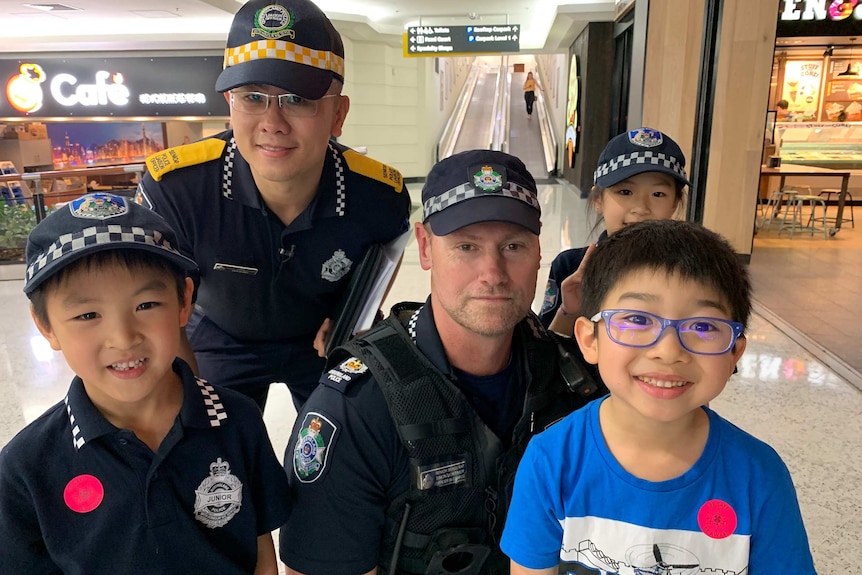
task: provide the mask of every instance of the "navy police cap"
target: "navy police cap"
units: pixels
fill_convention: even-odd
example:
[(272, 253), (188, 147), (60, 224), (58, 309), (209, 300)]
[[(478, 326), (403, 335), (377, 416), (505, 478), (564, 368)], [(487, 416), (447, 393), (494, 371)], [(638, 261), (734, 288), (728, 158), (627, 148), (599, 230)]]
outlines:
[(150, 252), (163, 257), (182, 270), (189, 272), (197, 269), (196, 262), (182, 255), (177, 249), (177, 240), (174, 232), (166, 221), (158, 214), (123, 197), (104, 193), (92, 193), (73, 200), (48, 216), (33, 228), (28, 238), (26, 248), (26, 268), (24, 292), (29, 295), (47, 279), (71, 263), (94, 252), (116, 249), (136, 249)]
[(602, 188), (607, 188), (640, 173), (651, 172), (662, 172), (670, 175), (683, 185), (690, 185), (685, 172), (685, 158), (678, 144), (672, 139), (658, 130), (646, 127), (642, 127), (613, 137), (600, 155), (594, 177), (594, 183)]
[(423, 221), (429, 223), (434, 234), (439, 236), (446, 235), (471, 224), (494, 221), (508, 222), (519, 225), (538, 235), (540, 230), (540, 209), (535, 181), (521, 160), (504, 152), (485, 150), (472, 150), (456, 154), (440, 161), (431, 170), (422, 191), (423, 211)]
[(216, 81), (216, 91), (223, 92), (249, 84), (272, 85), (304, 98), (316, 100), (325, 95), (333, 79), (344, 82), (344, 49), (341, 37), (325, 14), (311, 0), (251, 0), (240, 8), (233, 19), (224, 55), (224, 68)]

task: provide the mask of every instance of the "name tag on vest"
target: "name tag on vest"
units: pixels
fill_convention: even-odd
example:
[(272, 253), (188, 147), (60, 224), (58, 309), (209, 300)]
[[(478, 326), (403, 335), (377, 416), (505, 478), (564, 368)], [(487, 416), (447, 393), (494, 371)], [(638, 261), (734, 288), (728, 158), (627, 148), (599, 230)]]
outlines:
[(258, 269), (253, 267), (242, 266), (216, 262), (212, 268), (216, 271), (225, 271), (229, 272), (242, 274), (247, 275), (255, 275), (258, 273)]
[(422, 491), (449, 487), (464, 486), (468, 480), (468, 465), (466, 457), (462, 458), (425, 464), (415, 462), (412, 467), (413, 479), (417, 489)]

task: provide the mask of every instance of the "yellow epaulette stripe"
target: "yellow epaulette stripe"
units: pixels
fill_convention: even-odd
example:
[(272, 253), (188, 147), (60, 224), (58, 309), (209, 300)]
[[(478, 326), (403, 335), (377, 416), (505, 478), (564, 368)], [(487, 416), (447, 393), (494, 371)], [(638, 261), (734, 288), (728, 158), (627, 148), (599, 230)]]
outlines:
[(351, 172), (357, 173), (389, 185), (399, 194), (403, 188), (403, 179), (401, 174), (398, 170), (359, 153), (353, 150), (344, 150), (343, 155)]
[(198, 164), (220, 158), (227, 143), (223, 140), (214, 138), (204, 140), (170, 148), (149, 156), (146, 160), (147, 169), (154, 180), (159, 181), (167, 173), (179, 168)]

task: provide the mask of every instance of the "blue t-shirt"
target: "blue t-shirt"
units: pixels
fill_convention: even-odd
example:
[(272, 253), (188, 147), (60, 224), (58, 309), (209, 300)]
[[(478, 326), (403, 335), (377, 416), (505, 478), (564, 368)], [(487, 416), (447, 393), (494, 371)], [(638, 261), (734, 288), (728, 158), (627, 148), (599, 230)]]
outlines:
[(623, 469), (610, 452), (604, 440), (599, 421), (600, 400), (578, 410), (532, 440), (518, 469), (512, 503), (501, 543), (502, 550), (518, 564), (537, 570), (560, 565), (569, 573), (656, 573), (659, 566), (676, 565), (680, 573), (815, 574), (795, 491), (787, 467), (773, 449), (704, 407), (710, 422), (709, 438), (699, 459), (684, 475), (665, 481), (653, 482), (637, 478)]

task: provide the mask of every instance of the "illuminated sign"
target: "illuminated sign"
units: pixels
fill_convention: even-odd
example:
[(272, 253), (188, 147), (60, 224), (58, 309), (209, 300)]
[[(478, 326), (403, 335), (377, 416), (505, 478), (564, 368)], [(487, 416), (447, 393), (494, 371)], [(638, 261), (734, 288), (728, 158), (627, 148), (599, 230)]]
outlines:
[[(128, 88), (123, 85), (123, 77), (121, 73), (112, 74), (103, 70), (96, 72), (94, 84), (81, 84), (76, 87), (78, 80), (74, 75), (64, 73), (58, 74), (50, 81), (50, 92), (56, 102), (63, 106), (107, 106), (109, 103), (121, 107), (126, 106), (129, 102), (130, 93)], [(110, 83), (106, 80), (111, 79)]]
[(860, 22), (862, 22), (862, 1), (858, 0), (843, 1), (821, 0), (782, 0), (779, 7), (777, 33), (777, 37), (824, 36), (853, 36), (860, 33)]
[(862, 20), (862, 4), (858, 0), (844, 1), (838, 0), (829, 2), (828, 0), (784, 0), (780, 20), (785, 21), (820, 21), (828, 19), (834, 21), (839, 21), (849, 19)]
[(452, 56), (464, 54), (483, 53), (520, 52), (520, 25), (504, 25), (460, 26), (422, 26), (409, 28), (403, 39), (404, 55), (408, 57), (425, 56)]
[(5, 100), (0, 98), (0, 117), (149, 116), (229, 116), (229, 108), (223, 97), (214, 90), (215, 81), (222, 68), (221, 54), (210, 57), (78, 58), (71, 60), (55, 58), (35, 58), (31, 60), (0, 60), (0, 87), (5, 83)]

